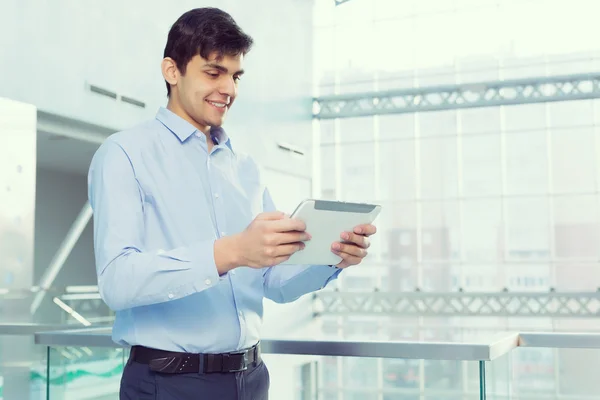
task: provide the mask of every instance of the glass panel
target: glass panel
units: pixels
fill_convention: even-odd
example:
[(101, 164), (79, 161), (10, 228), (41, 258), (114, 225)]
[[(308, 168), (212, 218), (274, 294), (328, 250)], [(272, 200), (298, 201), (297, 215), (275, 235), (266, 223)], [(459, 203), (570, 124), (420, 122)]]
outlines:
[(462, 163), (463, 167), (462, 171), (463, 179), (463, 192), (465, 196), (498, 195), (502, 192), (502, 182), (500, 154), (500, 135), (484, 135), (482, 136), (462, 137)]
[[(443, 69), (438, 67), (443, 66), (448, 71), (447, 75), (452, 77), (452, 82), (454, 82), (454, 67), (453, 62), (457, 52), (462, 46), (459, 45), (458, 36), (457, 21), (453, 18), (448, 18), (449, 14), (444, 13), (438, 14), (434, 13), (428, 14), (416, 10), (416, 16), (414, 20), (414, 26), (413, 37), (419, 37), (419, 41), (413, 41), (413, 45), (417, 66), (420, 70)], [(445, 79), (439, 80), (430, 80), (420, 83), (424, 86), (451, 83)], [(430, 32), (438, 30), (446, 32), (446, 35), (431, 35)], [(427, 2), (416, 2), (417, 8), (424, 3), (433, 3), (429, 1)], [(451, 4), (447, 2), (439, 2), (446, 5), (451, 7)]]
[(318, 94), (322, 96), (334, 94), (335, 90), (333, 76), (335, 68), (335, 48), (334, 44), (335, 34), (333, 27), (324, 27), (313, 29), (313, 51), (314, 57), (313, 66), (315, 74), (315, 80), (318, 84), (319, 88)]
[[(388, 90), (398, 88), (402, 88), (413, 87), (413, 83), (412, 78), (396, 81), (388, 79), (394, 76), (405, 76), (409, 70), (411, 76), (416, 63), (415, 54), (415, 43), (414, 38), (415, 18), (407, 18), (400, 23), (394, 20), (383, 20), (377, 21), (373, 24), (377, 40), (372, 43), (369, 47), (373, 53), (378, 55), (373, 59), (377, 62), (372, 67), (380, 70), (379, 76), (383, 78), (389, 78), (379, 83), (379, 90)], [(397, 8), (404, 8), (405, 5), (398, 3)]]
[(335, 129), (334, 120), (319, 120), (320, 140), (320, 144), (331, 144), (335, 143)]
[(553, 185), (554, 192), (559, 193), (589, 193), (595, 191), (596, 187), (596, 177), (597, 163), (596, 165), (594, 129), (589, 128), (552, 129), (552, 163)]
[(500, 77), (500, 70), (498, 60), (482, 60), (477, 57), (470, 57), (468, 56), (464, 58), (466, 59), (458, 60), (457, 67), (459, 79), (457, 80), (461, 83), (476, 83), (497, 81)]
[[(505, 399), (508, 393), (512, 398), (529, 399), (551, 398), (556, 399), (592, 399), (597, 397), (600, 392), (600, 382), (597, 378), (597, 372), (600, 367), (600, 351), (596, 349), (577, 349), (529, 348), (517, 348), (510, 353), (492, 362), (488, 373), (487, 390), (488, 399)], [(507, 383), (511, 386), (510, 393), (506, 391)], [(495, 388), (491, 386), (494, 381), (500, 385)]]
[(524, 261), (517, 264), (511, 264), (505, 265), (504, 270), (505, 280), (504, 287), (517, 292), (547, 292), (552, 284), (550, 278), (552, 275), (551, 265), (547, 262)]
[(421, 289), (430, 292), (446, 292), (455, 290), (459, 287), (457, 282), (453, 264), (444, 262), (430, 263), (424, 261), (421, 266), (421, 272), (422, 280)]
[(506, 206), (507, 212), (506, 221), (507, 225), (506, 230), (506, 252), (505, 256), (507, 260), (516, 261), (533, 262), (543, 260), (549, 260), (551, 257), (551, 246), (548, 197), (536, 197), (534, 198), (514, 198), (506, 200)]
[(553, 230), (554, 235), (555, 257), (561, 259), (592, 259), (596, 261), (600, 252), (600, 235), (598, 223), (598, 197), (590, 195), (588, 196), (562, 196), (554, 199), (554, 225)]
[(416, 228), (417, 230), (417, 210), (416, 203), (410, 202), (383, 203), (382, 211), (377, 223), (382, 244), (382, 263), (390, 265), (389, 278), (384, 282), (388, 291), (401, 291), (414, 290), (418, 283)]
[(459, 204), (456, 200), (446, 202), (423, 202), (421, 208), (421, 219), (422, 223), (421, 234), (421, 252), (423, 260), (436, 261), (445, 261), (456, 260), (460, 258), (460, 219)]
[[(513, 59), (509, 58), (504, 61), (502, 74), (504, 79), (526, 79), (539, 76), (545, 76), (547, 72), (546, 69), (545, 58), (540, 56), (536, 56), (532, 57), (522, 57)], [(524, 107), (522, 104), (514, 107), (517, 108)]]
[(416, 195), (416, 180), (415, 149), (414, 140), (401, 140), (397, 141), (384, 141), (379, 144), (379, 160), (380, 176), (379, 191), (381, 200), (389, 200), (414, 199)]
[(462, 133), (468, 135), (468, 134), (491, 133), (489, 132), (497, 133), (501, 131), (500, 112), (500, 108), (496, 107), (489, 107), (483, 108), (468, 109), (459, 111)]
[(506, 131), (516, 131), (543, 130), (546, 125), (546, 104), (524, 104), (526, 105), (510, 106), (504, 107), (505, 125)]
[(321, 146), (320, 151), (321, 156), (320, 159), (320, 166), (321, 181), (320, 183), (321, 189), (320, 198), (327, 199), (335, 200), (339, 194), (336, 191), (336, 156), (335, 145), (331, 144)]
[(420, 140), (420, 178), (421, 194), (423, 198), (431, 198), (435, 199), (452, 198), (456, 197), (458, 193), (457, 160), (457, 141), (455, 136), (450, 138), (429, 138)]
[(417, 113), (416, 115), (419, 122), (419, 133), (422, 137), (446, 135), (457, 135), (457, 111), (450, 110), (448, 111), (439, 111), (423, 113)]
[[(471, 263), (492, 263), (501, 259), (501, 252), (499, 246), (503, 237), (501, 200), (497, 199), (484, 200), (467, 200), (463, 202), (463, 237), (462, 239), (465, 253), (463, 257)], [(485, 269), (481, 264), (479, 269)]]
[(340, 132), (340, 142), (344, 144), (354, 142), (372, 142), (374, 137), (373, 132), (374, 123), (372, 117), (363, 117), (359, 118), (343, 118), (339, 120)]
[(407, 138), (414, 138), (415, 122), (415, 114), (399, 114), (397, 115), (383, 115), (379, 116), (379, 137), (381, 140)]
[(270, 397), (277, 399), (296, 399), (305, 400), (328, 399), (337, 400), (341, 397), (345, 400), (414, 400), (427, 399), (444, 400), (470, 398), (479, 398), (478, 361), (414, 360), (410, 359), (337, 357), (279, 355), (265, 354), (264, 359), (270, 374)]
[(48, 379), (50, 399), (73, 400), (87, 399), (92, 400), (101, 400), (114, 399), (118, 398), (121, 377), (126, 360), (127, 353), (121, 348), (62, 347), (51, 347), (49, 355), (49, 372)]
[(574, 261), (572, 262), (560, 262), (554, 266), (555, 282), (555, 286), (557, 290), (571, 292), (575, 291), (590, 292), (597, 291), (600, 287), (600, 270), (596, 261), (591, 261), (586, 263)]
[(512, 353), (510, 352), (494, 360), (483, 363), (485, 366), (485, 381), (486, 400), (504, 400), (510, 398), (510, 383), (512, 377), (510, 373), (510, 369)]
[(593, 102), (590, 100), (581, 100), (579, 101), (571, 101), (548, 103), (548, 109), (550, 117), (550, 126), (553, 128), (561, 127), (584, 126), (589, 126), (593, 125)]
[(9, 335), (2, 335), (0, 338), (0, 399), (8, 400), (33, 399), (45, 399), (46, 393), (46, 348), (42, 346), (36, 346), (32, 335), (17, 336)]
[[(341, 395), (345, 399), (436, 399), (479, 398), (479, 384), (478, 361), (442, 360), (422, 360), (364, 357), (333, 357), (327, 356), (263, 354), (263, 359), (269, 371), (270, 379), (270, 397), (276, 399), (311, 399), (336, 398)], [(50, 399), (68, 400), (73, 399), (108, 400), (117, 398), (122, 373), (129, 353), (127, 349), (114, 348), (64, 347), (52, 347), (50, 351), (48, 367), (50, 373), (48, 377)], [(337, 339), (367, 341), (394, 339), (411, 340), (421, 343), (445, 343), (449, 346), (460, 343), (473, 343), (485, 338), (481, 335), (468, 337), (460, 330), (415, 328), (413, 323), (392, 329), (390, 324), (375, 324), (376, 318), (360, 317), (323, 318), (324, 325), (335, 320), (331, 338), (321, 337), (316, 340), (333, 340)], [(304, 340), (309, 337), (300, 335)]]
[(526, 131), (509, 133), (505, 135), (506, 151), (506, 189), (509, 194), (546, 194), (548, 189), (548, 175), (547, 154), (546, 133), (543, 129), (538, 131)]
[(373, 0), (375, 11), (374, 15), (375, 19), (379, 19), (384, 20), (406, 18), (412, 15), (415, 11), (415, 2), (412, 0), (403, 1), (402, 3), (397, 2), (397, 0)]
[(365, 202), (373, 198), (375, 192), (374, 167), (375, 162), (374, 149), (374, 144), (372, 141), (363, 143), (347, 144), (341, 146), (341, 175), (342, 192), (339, 197), (340, 200), (355, 202)]
[[(455, 73), (454, 67), (444, 67), (438, 68), (436, 67), (424, 69), (416, 69), (417, 82), (419, 87), (427, 87), (443, 85), (454, 85), (457, 81), (456, 73)], [(456, 115), (456, 111), (436, 111), (436, 113), (447, 113)], [(417, 56), (417, 62), (421, 62), (419, 53)], [(435, 135), (444, 134), (447, 132), (439, 132)]]

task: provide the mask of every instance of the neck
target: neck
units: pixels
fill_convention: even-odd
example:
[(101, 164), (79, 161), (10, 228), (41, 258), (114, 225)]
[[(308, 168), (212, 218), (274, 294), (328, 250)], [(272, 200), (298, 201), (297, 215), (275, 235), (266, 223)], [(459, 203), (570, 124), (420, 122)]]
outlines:
[(174, 100), (174, 96), (172, 94), (167, 104), (166, 108), (172, 112), (185, 120), (191, 124), (195, 127), (207, 137), (207, 142), (213, 143), (210, 139), (210, 126), (200, 124), (191, 117), (181, 106), (178, 101)]

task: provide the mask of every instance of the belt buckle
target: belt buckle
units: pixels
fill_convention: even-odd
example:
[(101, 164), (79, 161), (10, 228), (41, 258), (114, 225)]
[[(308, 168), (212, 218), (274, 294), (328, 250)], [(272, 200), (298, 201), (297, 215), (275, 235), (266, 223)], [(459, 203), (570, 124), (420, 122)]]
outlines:
[[(235, 352), (223, 354), (223, 361), (224, 359), (223, 366), (227, 365), (232, 367), (227, 369), (230, 372), (240, 372), (248, 370), (248, 354), (245, 350), (240, 352)], [(236, 356), (242, 356), (240, 357), (234, 357)], [(235, 359), (237, 361), (231, 361)]]

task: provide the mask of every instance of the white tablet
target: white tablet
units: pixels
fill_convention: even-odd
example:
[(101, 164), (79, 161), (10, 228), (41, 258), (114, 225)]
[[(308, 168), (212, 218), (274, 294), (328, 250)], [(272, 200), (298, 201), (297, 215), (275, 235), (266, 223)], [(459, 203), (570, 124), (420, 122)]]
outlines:
[(302, 220), (306, 225), (306, 231), (312, 236), (311, 240), (305, 242), (305, 248), (293, 254), (285, 264), (335, 265), (341, 261), (341, 257), (331, 252), (331, 245), (337, 241), (342, 241), (340, 235), (344, 232), (351, 232), (357, 225), (373, 223), (381, 209), (381, 205), (322, 200), (308, 199), (301, 202), (292, 214), (290, 218)]

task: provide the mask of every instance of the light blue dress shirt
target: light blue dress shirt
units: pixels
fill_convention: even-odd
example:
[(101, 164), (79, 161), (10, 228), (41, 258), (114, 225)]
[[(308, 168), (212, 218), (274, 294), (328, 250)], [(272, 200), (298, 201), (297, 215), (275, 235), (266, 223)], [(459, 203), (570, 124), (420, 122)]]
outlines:
[(88, 195), (94, 214), (94, 241), (99, 290), (103, 300), (117, 313), (113, 329), (113, 341), (123, 345), (139, 345), (166, 350), (197, 353), (233, 351), (252, 346), (260, 340), (264, 296), (278, 303), (290, 302), (307, 293), (321, 289), (338, 276), (340, 270), (331, 266), (281, 265), (260, 269), (240, 267), (220, 277), (215, 265), (213, 245), (216, 239), (243, 231), (259, 213), (276, 210), (256, 163), (249, 156), (233, 151), (230, 140), (221, 128), (211, 130), (214, 146), (209, 155), (205, 136), (189, 123), (165, 108), (160, 108), (155, 119), (131, 129), (114, 134), (105, 141), (93, 157), (88, 176)]

